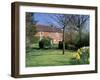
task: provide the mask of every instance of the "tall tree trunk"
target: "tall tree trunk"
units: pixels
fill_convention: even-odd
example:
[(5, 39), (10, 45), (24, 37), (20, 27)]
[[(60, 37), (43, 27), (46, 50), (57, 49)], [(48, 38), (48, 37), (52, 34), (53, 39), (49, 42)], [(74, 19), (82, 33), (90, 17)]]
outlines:
[(82, 33), (81, 26), (79, 30), (79, 35), (80, 47), (82, 47)]
[(65, 53), (65, 27), (64, 25), (63, 32), (63, 56)]

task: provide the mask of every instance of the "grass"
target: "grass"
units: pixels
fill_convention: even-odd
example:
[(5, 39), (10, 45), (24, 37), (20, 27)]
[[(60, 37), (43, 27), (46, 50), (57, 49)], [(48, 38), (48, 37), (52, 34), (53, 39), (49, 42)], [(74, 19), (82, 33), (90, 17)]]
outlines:
[(77, 51), (67, 50), (66, 50), (64, 55), (62, 54), (62, 50), (58, 49), (34, 49), (30, 48), (26, 50), (26, 67), (30, 67), (41, 66), (56, 66), (67, 65), (71, 65), (70, 60), (73, 56), (73, 54), (77, 53), (75, 52)]

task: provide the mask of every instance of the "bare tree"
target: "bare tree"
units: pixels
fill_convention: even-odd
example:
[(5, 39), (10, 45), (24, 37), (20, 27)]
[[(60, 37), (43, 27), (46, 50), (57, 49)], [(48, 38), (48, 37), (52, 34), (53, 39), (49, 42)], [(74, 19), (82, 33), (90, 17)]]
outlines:
[[(73, 29), (79, 33), (79, 42), (81, 46), (82, 38), (82, 29), (85, 28), (85, 25), (87, 21), (89, 21), (89, 15), (72, 15), (70, 18), (70, 23), (74, 26)], [(89, 24), (89, 22), (87, 23)], [(87, 27), (89, 27), (88, 25)]]
[(66, 28), (68, 24), (70, 19), (69, 20), (70, 16), (66, 14), (55, 14), (51, 16), (50, 16), (54, 21), (55, 22), (56, 22), (63, 31), (63, 56), (65, 53), (65, 26)]
[[(80, 39), (79, 39), (81, 43), (81, 36), (82, 34), (81, 33), (82, 33), (82, 29), (87, 20), (88, 21), (89, 20), (89, 16), (88, 15), (75, 15), (75, 14), (55, 14), (50, 16), (54, 20), (54, 22), (56, 22), (63, 29), (63, 55), (65, 51), (65, 31), (66, 31), (66, 29), (70, 31), (70, 36), (72, 40), (72, 34), (71, 34), (73, 30), (79, 32), (79, 34), (80, 36), (79, 37)], [(65, 28), (67, 28), (65, 29)]]

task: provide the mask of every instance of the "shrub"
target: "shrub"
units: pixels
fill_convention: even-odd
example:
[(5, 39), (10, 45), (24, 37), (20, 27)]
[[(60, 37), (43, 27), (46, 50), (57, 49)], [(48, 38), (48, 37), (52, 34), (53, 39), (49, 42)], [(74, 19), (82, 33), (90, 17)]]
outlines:
[(77, 50), (77, 47), (73, 44), (67, 44), (67, 49), (72, 50)]
[(51, 38), (47, 37), (45, 38), (44, 38), (40, 41), (39, 42), (39, 48), (51, 48)]
[[(74, 44), (70, 44), (66, 42), (65, 43), (65, 49), (72, 50), (77, 50), (77, 48)], [(58, 47), (59, 49), (63, 49), (63, 42), (61, 41), (59, 41)]]
[(75, 45), (78, 49), (79, 48), (86, 46), (89, 46), (89, 33), (82, 33), (81, 40), (79, 35), (78, 34), (75, 40)]
[(39, 37), (35, 36), (34, 37), (33, 36), (31, 40), (33, 41), (30, 42), (29, 38), (26, 37), (26, 48), (29, 47), (34, 47), (32, 45), (39, 42)]
[(59, 49), (63, 49), (63, 42), (61, 41), (59, 41), (58, 47)]
[(80, 48), (84, 46), (89, 46), (89, 41), (83, 40), (81, 41), (79, 41), (74, 45), (78, 48)]
[(36, 36), (34, 36), (33, 40), (32, 38), (33, 42), (34, 43), (38, 43), (40, 38)]
[(77, 52), (71, 60), (72, 64), (89, 64), (89, 47), (83, 47), (79, 49), (78, 48)]
[[(59, 49), (63, 49), (63, 42), (61, 41), (59, 41), (58, 47)], [(66, 50), (68, 46), (66, 42), (65, 44), (65, 48)]]
[(39, 48), (44, 48), (44, 41), (42, 40), (40, 41), (39, 42)]

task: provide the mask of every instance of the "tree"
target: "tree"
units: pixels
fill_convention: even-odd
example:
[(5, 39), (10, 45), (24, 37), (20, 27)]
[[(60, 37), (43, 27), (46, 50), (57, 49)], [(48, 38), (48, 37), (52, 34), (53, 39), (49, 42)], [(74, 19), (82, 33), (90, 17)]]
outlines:
[(87, 15), (82, 15), (68, 14), (54, 14), (51, 16), (50, 17), (62, 28), (63, 32), (63, 55), (65, 51), (65, 32), (67, 32), (68, 31), (70, 35), (70, 37), (69, 35), (70, 39), (71, 43), (72, 41), (73, 35), (72, 37), (73, 34), (72, 33), (76, 31), (79, 33), (79, 42), (81, 43), (82, 29), (83, 27), (84, 29), (84, 25), (88, 20), (89, 22), (89, 16)]
[(65, 26), (66, 28), (68, 24), (70, 19), (69, 20), (70, 16), (71, 15), (63, 14), (52, 14), (54, 15), (50, 16), (60, 27), (63, 31), (63, 56), (65, 52)]
[(35, 26), (37, 21), (35, 21), (34, 17), (34, 13), (26, 12), (26, 42), (28, 45), (33, 43), (34, 36), (36, 32), (36, 27)]
[[(73, 29), (79, 33), (79, 41), (78, 42), (80, 44), (80, 48), (82, 45), (83, 42), (82, 42), (82, 36), (83, 34), (82, 33), (83, 33), (83, 30), (85, 27), (89, 27), (89, 15), (73, 15), (70, 17), (70, 23), (75, 27)], [(86, 24), (88, 24), (88, 26)], [(86, 22), (88, 22), (86, 23)], [(88, 33), (87, 33), (88, 34)], [(88, 43), (89, 43), (89, 42)]]

